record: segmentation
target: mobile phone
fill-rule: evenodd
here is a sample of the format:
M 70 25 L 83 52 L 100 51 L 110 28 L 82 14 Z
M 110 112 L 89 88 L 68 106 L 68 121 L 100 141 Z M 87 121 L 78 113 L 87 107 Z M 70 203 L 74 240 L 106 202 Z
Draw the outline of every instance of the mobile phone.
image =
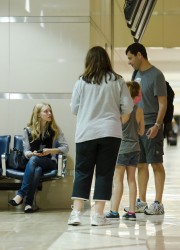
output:
M 43 153 L 43 149 L 39 149 L 38 151 L 37 149 L 37 153 Z

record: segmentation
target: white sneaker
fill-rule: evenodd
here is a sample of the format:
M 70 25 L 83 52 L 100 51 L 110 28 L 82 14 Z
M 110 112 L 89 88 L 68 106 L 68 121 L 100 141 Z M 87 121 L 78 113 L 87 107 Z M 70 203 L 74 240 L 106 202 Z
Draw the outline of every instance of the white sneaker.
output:
M 147 215 L 162 215 L 166 212 L 164 212 L 164 208 L 163 204 L 161 204 L 157 201 L 153 201 L 155 202 L 148 207 L 150 208 L 145 209 L 144 213 Z
M 142 201 L 138 198 L 136 202 L 135 211 L 135 213 L 144 213 L 145 209 L 149 208 L 148 207 L 147 202 L 144 202 Z M 129 210 L 129 207 L 125 207 L 124 210 L 126 212 L 130 211 Z
M 111 224 L 111 220 L 106 218 L 104 215 L 100 215 L 96 214 L 97 215 L 93 215 L 91 221 L 91 225 L 93 226 L 97 226 L 110 225 Z
M 68 220 L 68 225 L 73 225 L 77 226 L 81 224 L 81 212 L 76 210 L 73 210 L 70 215 L 69 219 Z

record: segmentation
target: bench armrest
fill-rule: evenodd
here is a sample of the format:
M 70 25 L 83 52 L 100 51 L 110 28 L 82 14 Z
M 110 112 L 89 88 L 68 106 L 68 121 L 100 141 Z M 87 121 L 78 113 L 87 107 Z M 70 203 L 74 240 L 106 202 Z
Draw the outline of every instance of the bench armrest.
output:
M 67 159 L 65 155 L 59 154 L 58 157 L 58 171 L 57 176 L 65 177 L 66 171 L 66 161 Z
M 2 176 L 6 176 L 6 155 L 4 154 L 1 155 L 2 171 Z

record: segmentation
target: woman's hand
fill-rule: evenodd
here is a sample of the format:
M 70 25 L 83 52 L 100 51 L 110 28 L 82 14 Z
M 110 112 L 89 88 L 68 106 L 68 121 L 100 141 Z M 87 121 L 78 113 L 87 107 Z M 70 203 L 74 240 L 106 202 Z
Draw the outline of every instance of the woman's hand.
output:
M 58 154 L 62 152 L 57 148 L 44 148 L 42 153 L 39 153 L 36 151 L 33 152 L 32 155 L 41 157 L 46 156 L 50 154 Z
M 45 156 L 51 154 L 51 149 L 48 148 L 44 148 L 43 151 L 42 156 Z
M 41 157 L 48 155 L 51 153 L 51 149 L 45 148 L 44 148 L 42 152 L 39 153 L 38 151 L 34 151 L 33 154 L 33 155 Z

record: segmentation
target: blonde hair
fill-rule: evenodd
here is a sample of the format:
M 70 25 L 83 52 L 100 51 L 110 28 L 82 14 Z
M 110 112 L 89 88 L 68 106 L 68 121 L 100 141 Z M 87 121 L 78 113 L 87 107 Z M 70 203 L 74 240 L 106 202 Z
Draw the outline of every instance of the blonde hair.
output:
M 126 83 L 129 89 L 132 99 L 133 99 L 139 95 L 140 87 L 139 83 L 135 81 L 130 81 L 126 82 Z
M 27 125 L 30 129 L 31 131 L 32 141 L 33 141 L 40 138 L 41 132 L 42 132 L 41 129 L 40 125 L 41 125 L 39 117 L 39 115 L 41 111 L 44 106 L 49 106 L 51 110 L 52 117 L 51 121 L 46 123 L 45 131 L 49 132 L 48 131 L 49 127 L 54 133 L 53 141 L 57 139 L 60 133 L 60 130 L 54 118 L 54 116 L 52 110 L 51 105 L 47 103 L 39 103 L 34 106 L 33 111 L 31 116 L 30 121 Z

